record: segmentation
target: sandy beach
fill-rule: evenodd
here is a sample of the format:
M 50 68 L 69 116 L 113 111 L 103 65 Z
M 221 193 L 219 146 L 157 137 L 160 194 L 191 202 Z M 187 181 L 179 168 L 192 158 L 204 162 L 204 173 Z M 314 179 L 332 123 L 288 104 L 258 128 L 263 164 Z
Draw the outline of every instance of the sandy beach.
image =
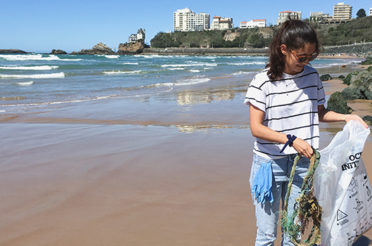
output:
M 254 211 L 250 193 L 249 180 L 253 141 L 248 124 L 248 107 L 242 103 L 246 88 L 230 88 L 226 86 L 222 89 L 201 89 L 179 93 L 174 102 L 164 101 L 109 101 L 62 108 L 55 112 L 30 113 L 2 115 L 0 119 L 1 126 L 0 135 L 2 139 L 0 173 L 0 246 L 86 245 L 175 246 L 211 246 L 254 245 L 256 229 Z M 343 128 L 342 123 L 321 123 L 321 149 L 328 145 L 335 133 Z M 349 104 L 361 117 L 372 113 L 372 102 L 354 101 Z M 368 151 L 372 146 L 372 138 L 368 137 L 363 157 L 370 179 L 372 176 L 372 154 Z M 339 79 L 323 82 L 327 95 L 345 87 Z M 326 70 L 331 73 L 350 69 L 338 67 Z M 372 241 L 372 231 L 364 235 Z

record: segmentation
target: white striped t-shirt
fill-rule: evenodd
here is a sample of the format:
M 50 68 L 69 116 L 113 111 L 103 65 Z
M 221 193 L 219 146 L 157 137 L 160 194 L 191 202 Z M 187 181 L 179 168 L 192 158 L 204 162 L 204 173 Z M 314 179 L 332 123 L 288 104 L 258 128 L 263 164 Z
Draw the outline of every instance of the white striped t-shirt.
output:
M 265 112 L 264 125 L 278 132 L 294 135 L 304 140 L 317 150 L 319 147 L 319 130 L 318 105 L 325 104 L 325 97 L 323 85 L 316 70 L 309 66 L 305 66 L 303 71 L 295 75 L 291 75 L 283 73 L 282 79 L 274 81 L 270 81 L 266 70 L 259 73 L 252 80 L 248 88 L 245 100 L 245 104 L 251 104 Z M 254 152 L 259 155 L 271 158 L 279 158 L 286 155 L 297 153 L 294 148 L 288 146 L 281 154 L 280 151 L 285 144 L 269 142 L 257 137 L 254 146 Z

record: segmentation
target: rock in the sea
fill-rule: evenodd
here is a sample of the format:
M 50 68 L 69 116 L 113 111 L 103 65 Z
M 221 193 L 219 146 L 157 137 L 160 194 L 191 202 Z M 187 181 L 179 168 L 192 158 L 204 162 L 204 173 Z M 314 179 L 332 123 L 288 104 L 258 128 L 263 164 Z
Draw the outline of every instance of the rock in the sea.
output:
M 27 54 L 27 52 L 23 51 L 24 50 L 14 49 L 0 49 L 0 54 Z
M 352 110 L 347 104 L 347 103 L 341 92 L 334 92 L 330 97 L 327 104 L 327 109 L 334 111 L 338 113 L 345 114 L 349 114 Z
M 137 54 L 142 53 L 142 52 L 145 47 L 144 42 L 141 40 L 134 43 L 123 43 L 119 44 L 118 51 L 117 53 L 120 55 L 133 54 Z
M 68 53 L 64 51 L 59 49 L 53 49 L 50 54 L 54 54 L 58 55 L 59 54 L 66 54 Z
M 359 72 L 358 72 L 351 76 L 350 81 L 350 85 L 342 91 L 342 93 L 343 97 L 347 100 L 360 99 L 365 99 L 372 100 L 372 71 L 364 70 Z M 349 75 L 346 77 L 349 77 L 350 73 Z
M 321 75 L 320 78 L 322 81 L 327 81 L 332 79 L 332 76 L 329 74 L 323 74 L 325 75 Z
M 73 52 L 70 54 L 75 55 L 87 55 L 85 54 L 92 55 L 112 55 L 116 53 L 110 48 L 106 45 L 100 42 L 91 49 L 82 49 L 81 51 L 77 52 Z

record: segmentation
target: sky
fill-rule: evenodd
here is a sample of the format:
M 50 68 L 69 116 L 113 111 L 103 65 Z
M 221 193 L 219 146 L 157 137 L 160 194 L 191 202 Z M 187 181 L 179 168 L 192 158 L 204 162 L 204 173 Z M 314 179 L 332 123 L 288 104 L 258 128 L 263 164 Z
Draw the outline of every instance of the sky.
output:
M 150 43 L 151 39 L 159 32 L 168 32 L 173 31 L 173 13 L 178 9 L 188 8 L 197 13 L 209 13 L 211 17 L 216 16 L 233 18 L 234 27 L 238 27 L 241 21 L 248 21 L 254 19 L 266 19 L 268 25 L 276 23 L 279 11 L 302 11 L 302 18 L 308 18 L 311 12 L 321 12 L 333 15 L 333 6 L 341 1 L 325 0 L 312 0 L 308 1 L 294 0 L 266 0 L 262 1 L 252 0 L 219 1 L 213 0 L 150 0 L 135 1 L 121 0 L 88 0 L 0 0 L 0 49 L 20 49 L 30 52 L 49 52 L 53 49 L 61 49 L 69 52 L 92 48 L 97 42 L 102 42 L 114 50 L 117 50 L 119 44 L 127 42 L 129 35 L 141 28 L 146 29 L 146 43 Z M 344 3 L 353 6 L 352 14 L 354 19 L 358 10 L 362 8 L 369 14 L 369 10 L 372 6 L 372 0 L 348 0 Z

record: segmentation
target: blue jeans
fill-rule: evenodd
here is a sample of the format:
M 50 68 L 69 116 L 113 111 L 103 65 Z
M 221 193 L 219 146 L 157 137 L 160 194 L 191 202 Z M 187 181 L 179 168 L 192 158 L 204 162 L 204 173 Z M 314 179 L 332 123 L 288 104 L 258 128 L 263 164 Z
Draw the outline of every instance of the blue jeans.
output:
M 294 154 L 278 159 L 270 159 L 254 154 L 253 157 L 253 161 L 251 169 L 250 182 L 251 187 L 256 173 L 261 163 L 270 162 L 272 163 L 273 178 L 272 191 L 274 199 L 273 203 L 268 202 L 261 204 L 254 200 L 257 230 L 256 241 L 255 246 L 273 246 L 276 238 L 277 225 L 280 214 L 280 201 L 282 201 L 282 208 L 284 205 L 285 195 L 287 190 L 290 173 L 292 168 L 294 159 L 296 155 Z M 288 212 L 290 215 L 293 211 L 293 207 L 295 200 L 299 195 L 303 180 L 307 172 L 309 164 L 309 159 L 305 157 L 301 157 L 297 164 L 296 170 L 292 185 L 291 193 L 288 202 Z M 281 246 L 294 246 L 286 235 L 282 235 L 282 239 Z

